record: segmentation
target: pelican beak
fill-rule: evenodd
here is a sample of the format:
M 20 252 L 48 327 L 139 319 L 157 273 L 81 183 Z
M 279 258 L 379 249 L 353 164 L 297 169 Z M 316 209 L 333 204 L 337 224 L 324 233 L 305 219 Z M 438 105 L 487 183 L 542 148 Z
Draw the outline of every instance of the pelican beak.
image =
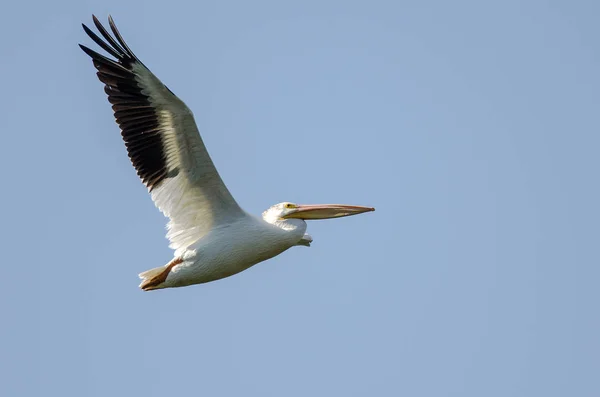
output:
M 356 206 L 336 204 L 322 204 L 318 205 L 299 205 L 290 213 L 284 216 L 283 218 L 297 218 L 307 220 L 312 220 L 336 218 L 360 214 L 365 212 L 374 211 L 375 209 L 371 207 Z

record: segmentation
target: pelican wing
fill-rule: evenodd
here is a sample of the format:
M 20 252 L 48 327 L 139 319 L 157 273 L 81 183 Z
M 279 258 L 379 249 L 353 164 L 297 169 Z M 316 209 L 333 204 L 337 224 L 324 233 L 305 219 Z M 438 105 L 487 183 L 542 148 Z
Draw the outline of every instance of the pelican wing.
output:
M 191 112 L 186 105 L 165 86 L 131 51 L 119 33 L 111 17 L 109 23 L 114 39 L 94 15 L 93 22 L 105 41 L 83 24 L 84 29 L 91 39 L 115 59 L 108 58 L 82 45 L 82 50 L 92 58 L 99 80 L 105 84 L 105 91 L 111 104 L 131 161 L 142 181 L 148 189 L 155 204 L 169 219 L 167 236 L 173 249 L 180 251 L 204 236 L 215 225 L 226 223 L 244 214 L 221 179 L 203 143 Z

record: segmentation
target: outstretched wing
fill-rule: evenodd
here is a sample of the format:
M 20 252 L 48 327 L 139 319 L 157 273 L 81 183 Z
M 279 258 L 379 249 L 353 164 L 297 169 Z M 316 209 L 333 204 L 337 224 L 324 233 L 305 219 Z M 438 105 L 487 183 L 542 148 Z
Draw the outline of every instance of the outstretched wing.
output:
M 167 88 L 133 53 L 124 41 L 109 15 L 109 23 L 114 39 L 94 15 L 94 24 L 105 41 L 83 24 L 83 29 L 93 41 L 115 59 L 110 59 L 80 44 L 81 49 L 92 58 L 99 80 L 105 84 L 104 90 L 111 104 L 131 161 L 142 181 L 147 187 L 156 206 L 170 219 L 167 236 L 171 243 L 170 247 L 179 252 L 205 235 L 213 226 L 230 221 L 245 214 L 236 202 L 221 179 L 203 143 L 191 112 L 184 103 Z

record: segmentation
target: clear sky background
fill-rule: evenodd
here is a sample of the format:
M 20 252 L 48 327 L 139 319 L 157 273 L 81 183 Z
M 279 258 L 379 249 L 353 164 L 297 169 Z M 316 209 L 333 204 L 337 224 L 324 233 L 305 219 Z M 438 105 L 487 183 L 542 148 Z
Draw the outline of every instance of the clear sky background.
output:
M 593 1 L 399 1 L 379 2 L 331 1 L 72 1 L 7 2 L 0 30 L 3 194 L 2 277 L 0 292 L 0 396 L 474 396 L 600 396 L 600 191 L 598 182 L 600 138 L 600 3 Z M 244 209 L 257 214 L 276 202 L 322 203 L 335 202 L 374 206 L 377 212 L 343 219 L 309 223 L 314 246 L 296 248 L 236 276 L 205 285 L 147 293 L 138 290 L 138 272 L 167 263 L 173 256 L 164 237 L 165 222 L 134 173 L 93 65 L 76 43 L 92 45 L 79 23 L 91 24 L 92 12 L 104 21 L 111 12 L 131 48 L 194 112 L 206 144 L 227 185 Z

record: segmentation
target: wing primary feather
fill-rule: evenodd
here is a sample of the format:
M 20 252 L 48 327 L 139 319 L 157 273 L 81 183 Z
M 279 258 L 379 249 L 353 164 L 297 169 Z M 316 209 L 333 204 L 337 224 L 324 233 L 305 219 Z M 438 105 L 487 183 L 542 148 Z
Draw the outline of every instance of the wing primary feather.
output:
M 86 34 L 97 44 L 111 55 L 118 59 L 119 59 L 125 56 L 121 53 L 117 51 L 112 47 L 107 44 L 101 39 L 92 31 L 84 24 L 82 24 L 82 26 Z
M 108 32 L 100 22 L 96 16 L 92 14 L 93 21 L 96 27 L 101 34 L 113 47 L 117 51 L 122 55 L 117 58 L 122 62 L 128 61 L 128 63 L 134 60 L 134 58 L 130 58 L 127 53 L 115 40 Z
M 107 57 L 96 52 L 81 44 L 79 44 L 79 47 L 89 56 L 94 60 L 95 60 L 101 63 L 112 64 L 116 65 L 122 68 L 124 67 L 120 65 L 116 62 Z M 126 70 L 128 69 L 123 68 Z
M 117 77 L 123 78 L 127 78 L 131 79 L 133 76 L 133 74 L 125 69 L 116 67 L 113 65 L 108 64 L 104 64 L 96 60 L 94 60 L 94 65 L 98 71 L 99 69 L 103 67 L 103 72 L 111 74 Z
M 115 40 L 94 15 L 94 23 L 104 40 L 84 25 L 83 29 L 90 38 L 103 49 L 118 61 L 111 59 L 83 45 L 79 45 L 85 53 L 92 58 L 94 66 L 97 70 L 97 78 L 105 84 L 104 90 L 108 97 L 108 101 L 113 105 L 114 114 L 127 148 L 130 159 L 142 182 L 151 190 L 167 176 L 167 164 L 161 125 L 154 106 L 147 95 L 142 90 L 138 77 L 134 71 L 134 65 L 140 62 L 126 44 L 117 29 L 112 18 L 109 18 L 111 29 L 117 39 Z
M 113 16 L 108 15 L 109 25 L 116 38 L 121 45 L 132 59 L 139 61 L 139 60 L 131 50 L 125 42 L 121 35 L 120 34 L 112 17 Z

